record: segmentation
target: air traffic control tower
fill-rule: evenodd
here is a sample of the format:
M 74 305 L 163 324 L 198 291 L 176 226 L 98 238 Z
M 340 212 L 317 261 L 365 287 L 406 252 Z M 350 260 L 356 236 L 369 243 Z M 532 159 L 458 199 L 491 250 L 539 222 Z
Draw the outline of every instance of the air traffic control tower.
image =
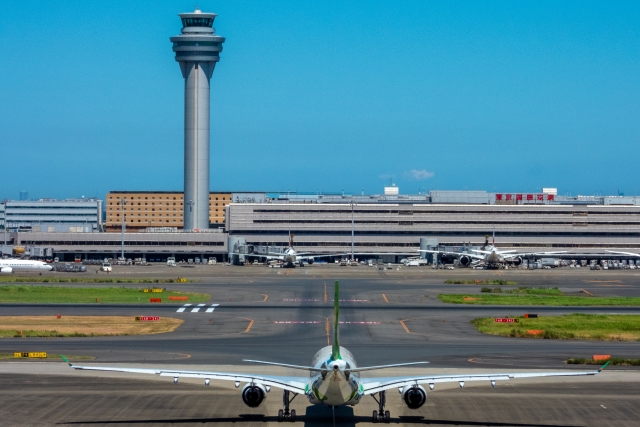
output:
M 209 228 L 210 132 L 210 80 L 219 57 L 225 38 L 216 35 L 213 24 L 216 14 L 203 12 L 197 9 L 193 12 L 179 14 L 183 27 L 180 35 L 170 38 L 175 54 L 175 59 L 179 64 L 185 83 L 184 128 L 184 230 L 205 229 Z

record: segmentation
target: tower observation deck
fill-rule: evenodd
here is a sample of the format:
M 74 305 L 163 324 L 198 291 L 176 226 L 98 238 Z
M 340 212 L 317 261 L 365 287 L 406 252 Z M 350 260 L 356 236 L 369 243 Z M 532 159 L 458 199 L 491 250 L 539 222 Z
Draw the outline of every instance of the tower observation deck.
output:
M 197 9 L 193 12 L 179 14 L 183 27 L 180 35 L 170 38 L 175 54 L 175 59 L 179 64 L 185 83 L 184 112 L 184 230 L 205 229 L 209 227 L 210 155 L 210 81 L 225 39 L 215 34 L 213 24 L 216 14 L 203 12 Z

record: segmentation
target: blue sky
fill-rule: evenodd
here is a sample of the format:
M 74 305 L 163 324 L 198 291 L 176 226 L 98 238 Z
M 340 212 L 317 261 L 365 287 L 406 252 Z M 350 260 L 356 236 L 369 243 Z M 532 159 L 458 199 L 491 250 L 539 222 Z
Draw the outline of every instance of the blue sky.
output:
M 197 1 L 202 10 L 217 12 L 216 31 L 227 39 L 212 80 L 211 190 L 244 190 L 379 193 L 392 179 L 404 193 L 442 189 L 483 189 L 502 192 L 538 192 L 542 186 L 558 187 L 561 194 L 640 194 L 637 171 L 640 155 L 640 2 L 386 1 Z M 181 32 L 177 13 L 193 10 L 194 1 L 152 1 L 3 1 L 0 7 L 0 141 L 2 164 L 0 197 L 17 198 L 20 190 L 29 191 L 31 197 L 104 196 L 108 190 L 182 190 L 183 140 L 183 82 L 168 38 Z

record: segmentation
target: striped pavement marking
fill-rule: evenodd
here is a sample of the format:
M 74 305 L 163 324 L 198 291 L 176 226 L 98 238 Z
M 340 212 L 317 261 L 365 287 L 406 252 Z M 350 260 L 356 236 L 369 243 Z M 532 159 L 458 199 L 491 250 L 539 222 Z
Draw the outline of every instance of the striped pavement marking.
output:
M 187 308 L 193 304 L 184 304 L 184 306 L 178 309 L 177 312 L 184 312 L 186 308 Z
M 196 313 L 200 312 L 201 309 L 207 305 L 208 304 L 197 304 L 197 306 L 193 307 L 190 312 L 192 313 Z M 184 304 L 182 307 L 178 308 L 176 312 L 181 313 L 194 305 L 192 304 Z M 207 308 L 205 312 L 207 313 L 211 313 L 213 312 L 215 308 L 219 306 L 219 304 L 212 304 Z
M 321 324 L 326 322 L 320 321 L 273 321 L 274 324 Z M 373 324 L 378 325 L 382 323 L 383 322 L 369 321 L 340 321 L 339 324 Z

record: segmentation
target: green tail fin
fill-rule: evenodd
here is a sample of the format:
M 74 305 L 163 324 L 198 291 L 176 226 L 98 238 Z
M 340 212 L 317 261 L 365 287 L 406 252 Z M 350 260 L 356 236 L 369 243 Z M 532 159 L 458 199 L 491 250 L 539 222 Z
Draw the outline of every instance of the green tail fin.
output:
M 332 356 L 331 356 L 333 360 L 341 360 L 339 340 L 339 282 L 337 281 L 335 282 L 334 303 L 334 338 L 332 348 Z

